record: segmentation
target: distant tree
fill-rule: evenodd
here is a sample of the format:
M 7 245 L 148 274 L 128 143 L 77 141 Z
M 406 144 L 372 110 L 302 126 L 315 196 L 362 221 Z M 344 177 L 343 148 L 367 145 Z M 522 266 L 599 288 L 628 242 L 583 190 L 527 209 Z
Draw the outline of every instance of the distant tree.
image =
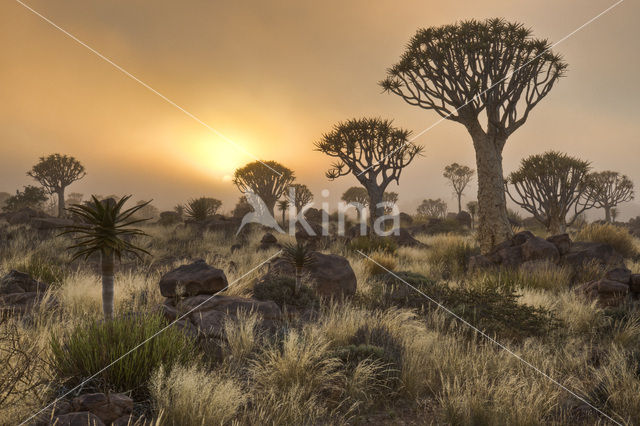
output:
M 292 200 L 288 191 L 285 195 L 289 198 L 288 201 L 295 206 L 297 212 L 301 211 L 304 206 L 313 200 L 313 194 L 306 185 L 302 184 L 294 184 L 289 187 L 290 192 L 292 187 L 293 189 L 294 196 Z
M 111 320 L 113 316 L 114 296 L 114 268 L 115 258 L 121 259 L 122 255 L 129 253 L 139 258 L 141 254 L 150 254 L 145 250 L 130 242 L 131 237 L 146 235 L 143 231 L 129 227 L 142 222 L 146 219 L 134 219 L 133 216 L 140 210 L 144 208 L 147 204 L 140 204 L 128 209 L 123 210 L 124 205 L 131 196 L 125 196 L 116 202 L 113 198 L 101 201 L 94 197 L 86 204 L 77 204 L 70 207 L 68 211 L 83 221 L 83 225 L 67 227 L 63 234 L 72 234 L 76 243 L 68 249 L 75 251 L 73 259 L 83 257 L 86 261 L 93 253 L 99 253 L 101 257 L 101 264 L 103 311 L 106 320 Z
M 507 22 L 501 19 L 490 19 L 482 21 L 472 20 L 449 25 L 418 30 L 407 46 L 398 63 L 389 68 L 387 78 L 380 83 L 384 90 L 396 94 L 412 105 L 437 112 L 442 118 L 463 124 L 471 136 L 476 153 L 476 165 L 478 176 L 478 237 L 482 252 L 487 253 L 497 244 L 508 239 L 512 235 L 507 216 L 502 163 L 502 152 L 508 138 L 525 123 L 531 111 L 549 92 L 568 67 L 561 57 L 551 52 L 551 44 L 546 40 L 532 38 L 532 31 L 521 24 Z M 484 128 L 479 119 L 486 116 L 487 120 Z
M 470 212 L 472 229 L 474 229 L 475 225 L 475 219 L 477 212 L 478 206 L 478 202 L 476 201 L 469 201 L 466 206 L 469 213 Z
M 205 197 L 201 197 L 196 199 L 191 199 L 187 204 L 185 208 L 185 215 L 190 218 L 196 221 L 201 221 L 205 220 L 209 217 L 215 215 L 223 203 L 219 199 Z
M 447 211 L 447 205 L 445 201 L 441 199 L 424 199 L 417 209 L 417 214 L 420 216 L 430 218 L 445 218 Z
M 46 157 L 41 157 L 39 161 L 27 174 L 37 181 L 51 194 L 57 194 L 58 212 L 58 216 L 63 217 L 65 213 L 65 199 L 64 195 L 66 187 L 78 180 L 82 178 L 86 175 L 84 166 L 77 160 L 73 157 L 65 155 L 56 154 L 52 154 Z
M 394 192 L 385 192 L 383 195 L 383 202 L 388 203 L 395 205 L 397 204 L 399 196 L 398 193 Z M 392 211 L 392 207 L 390 206 L 385 206 L 384 211 L 385 214 L 390 214 Z
M 464 190 L 473 177 L 475 171 L 467 166 L 456 163 L 453 163 L 445 167 L 443 175 L 449 182 L 453 189 L 458 201 L 458 213 L 462 212 L 461 200 Z
M 84 196 L 82 193 L 73 192 L 69 194 L 68 193 L 65 203 L 66 205 L 81 204 Z
M 361 187 L 350 187 L 342 194 L 341 198 L 345 203 L 356 206 L 361 206 L 365 208 L 369 206 L 369 196 L 365 188 Z M 390 202 L 396 204 L 398 199 L 398 194 L 394 192 L 385 192 L 383 195 L 383 202 Z M 358 208 L 357 213 L 359 219 L 360 217 L 360 211 Z M 388 214 L 390 211 L 390 209 L 385 209 L 385 213 Z
M 286 220 L 286 212 L 290 205 L 290 204 L 289 200 L 285 199 L 278 201 L 277 206 L 278 204 L 278 210 L 280 210 L 282 214 L 282 223 L 284 227 Z
M 362 119 L 353 119 L 336 125 L 332 131 L 323 135 L 320 141 L 316 143 L 316 150 L 320 151 L 337 160 L 326 174 L 327 179 L 333 180 L 352 173 L 366 190 L 369 198 L 370 224 L 374 224 L 376 219 L 383 214 L 383 208 L 379 205 L 383 200 L 383 195 L 388 185 L 394 181 L 398 183 L 403 169 L 412 162 L 414 158 L 422 152 L 423 148 L 409 141 L 410 132 L 393 126 L 392 121 L 375 118 L 366 118 Z
M 522 160 L 519 169 L 509 175 L 505 185 L 506 192 L 515 203 L 529 213 L 553 234 L 565 232 L 567 226 L 572 225 L 577 216 L 594 206 L 594 201 L 589 199 L 590 188 L 588 179 L 590 167 L 588 162 L 555 151 L 551 151 L 543 154 L 533 155 Z M 567 219 L 567 215 L 573 210 L 573 218 Z M 515 194 L 511 195 L 510 186 L 514 188 Z
M 44 188 L 28 185 L 30 186 L 25 186 L 23 191 L 16 190 L 16 194 L 7 198 L 5 201 L 3 208 L 4 211 L 13 212 L 25 208 L 32 208 L 42 210 L 44 205 L 48 198 Z
M 614 223 L 615 223 L 618 216 L 618 209 L 614 207 L 615 208 L 611 208 L 610 211 L 611 222 Z
M 238 218 L 243 218 L 247 214 L 253 211 L 252 206 L 248 202 L 246 196 L 241 196 L 238 201 L 231 213 L 233 217 Z
M 4 207 L 7 199 L 11 197 L 11 194 L 6 192 L 0 192 L 0 210 Z
M 605 212 L 605 220 L 612 223 L 612 209 L 621 203 L 631 201 L 634 197 L 634 186 L 632 181 L 626 176 L 613 171 L 593 172 L 589 177 L 591 181 L 590 192 L 589 196 L 594 200 L 596 208 L 603 208 Z
M 154 219 L 158 217 L 160 213 L 159 209 L 151 204 L 152 200 L 146 201 L 141 200 L 136 203 L 136 205 L 144 205 L 136 214 L 136 218 Z
M 176 204 L 178 205 L 174 206 L 174 211 L 181 217 L 183 217 L 185 212 L 185 207 L 181 204 Z
M 255 161 L 244 166 L 235 171 L 233 181 L 234 183 L 242 193 L 253 192 L 260 197 L 265 204 L 271 214 L 274 214 L 274 208 L 277 200 L 284 194 L 286 190 L 293 182 L 295 178 L 294 172 L 281 164 L 274 161 L 267 161 L 263 162 Z

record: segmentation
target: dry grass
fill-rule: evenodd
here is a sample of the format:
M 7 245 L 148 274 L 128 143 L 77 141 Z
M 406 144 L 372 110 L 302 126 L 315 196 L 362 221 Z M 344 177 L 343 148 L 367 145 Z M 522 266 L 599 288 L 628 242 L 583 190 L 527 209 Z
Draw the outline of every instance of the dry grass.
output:
M 597 224 L 593 223 L 583 227 L 575 236 L 575 241 L 584 241 L 605 243 L 611 245 L 619 253 L 626 258 L 634 257 L 638 252 L 633 238 L 629 233 L 627 229 L 610 224 Z

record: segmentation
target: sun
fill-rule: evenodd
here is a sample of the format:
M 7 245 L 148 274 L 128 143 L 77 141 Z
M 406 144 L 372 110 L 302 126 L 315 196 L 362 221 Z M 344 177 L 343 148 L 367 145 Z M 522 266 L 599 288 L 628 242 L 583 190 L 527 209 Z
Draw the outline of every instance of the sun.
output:
M 221 139 L 213 137 L 207 137 L 194 141 L 192 151 L 193 159 L 200 169 L 226 182 L 230 181 L 234 171 L 250 160 L 241 148 Z M 243 146 L 241 142 L 235 142 L 241 147 Z

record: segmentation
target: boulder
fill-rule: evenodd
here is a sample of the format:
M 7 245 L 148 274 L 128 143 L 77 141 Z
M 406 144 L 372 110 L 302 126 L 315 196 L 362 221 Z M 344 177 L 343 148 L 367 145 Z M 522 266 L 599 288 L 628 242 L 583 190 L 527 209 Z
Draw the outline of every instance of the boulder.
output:
M 485 269 L 495 266 L 495 264 L 489 260 L 488 256 L 482 255 L 478 255 L 469 257 L 468 268 L 468 272 L 474 272 Z
M 529 240 L 536 237 L 535 236 L 532 232 L 526 230 L 516 233 L 511 239 L 511 245 L 514 246 L 519 246 L 524 244 Z
M 459 224 L 468 228 L 471 228 L 471 225 L 472 221 L 471 216 L 468 212 L 464 211 L 460 211 L 460 212 L 456 214 L 455 219 Z
M 399 215 L 399 221 L 401 226 L 409 226 L 413 224 L 413 217 L 410 215 L 404 212 L 400 212 Z
M 626 284 L 630 283 L 632 274 L 630 270 L 625 267 L 620 267 L 609 270 L 604 277 L 610 280 L 615 281 Z
M 123 416 L 132 412 L 133 408 L 133 400 L 124 394 L 118 393 L 113 393 L 106 395 L 103 393 L 93 393 L 77 396 L 72 401 L 73 412 L 89 412 L 100 418 L 101 421 L 108 424 Z
M 414 238 L 406 228 L 398 228 L 398 235 L 393 234 L 388 238 L 392 238 L 395 243 L 399 246 L 404 247 L 427 247 L 423 243 Z
M 592 299 L 596 299 L 599 305 L 613 307 L 617 306 L 624 301 L 629 292 L 629 285 L 603 278 L 602 280 L 587 282 L 577 287 L 575 291 L 583 294 Z
M 269 325 L 282 319 L 282 312 L 276 303 L 272 301 L 260 301 L 255 299 L 232 296 L 220 296 L 198 295 L 181 300 L 178 307 L 173 299 L 167 299 L 162 307 L 165 317 L 171 321 L 184 314 L 188 313 L 184 320 L 179 321 L 175 324 L 189 335 L 201 333 L 203 336 L 224 338 L 223 324 L 227 318 L 236 318 L 239 311 L 256 312 L 260 315 L 264 323 Z
M 508 267 L 516 267 L 523 262 L 522 250 L 522 246 L 511 246 L 507 247 L 501 248 L 500 249 L 489 254 L 487 257 L 492 263 L 503 266 Z
M 630 278 L 630 290 L 634 292 L 635 293 L 640 293 L 640 274 L 632 274 Z
M 543 261 L 556 262 L 559 260 L 560 254 L 556 246 L 552 243 L 539 237 L 528 238 L 520 247 L 522 251 L 522 257 L 524 261 Z
M 203 260 L 199 260 L 195 262 L 187 265 L 183 265 L 165 274 L 161 279 L 159 285 L 161 293 L 164 297 L 175 297 L 177 294 L 176 290 L 179 285 L 181 287 L 180 294 L 186 296 L 193 296 L 203 294 L 214 294 L 224 289 L 228 286 L 228 281 L 226 276 L 222 270 L 210 266 Z
M 50 216 L 41 211 L 27 207 L 14 212 L 8 213 L 6 217 L 7 222 L 12 225 L 25 224 L 30 224 L 34 218 L 46 218 Z
M 266 232 L 261 239 L 261 244 L 277 244 L 278 242 L 277 238 L 271 233 L 270 232 Z
M 301 223 L 297 222 L 295 226 L 296 231 L 295 236 L 296 242 L 303 244 L 310 244 L 313 246 L 324 238 L 329 237 L 324 233 L 328 234 L 320 223 L 315 222 L 311 221 L 307 221 L 307 223 L 311 229 L 310 233 Z
M 555 235 L 547 238 L 547 241 L 555 245 L 561 256 L 569 252 L 571 248 L 572 242 L 568 234 L 564 233 L 564 234 Z
M 0 295 L 15 293 L 37 292 L 44 293 L 47 289 L 47 285 L 34 279 L 29 275 L 12 269 L 10 272 L 0 279 Z
M 50 231 L 61 230 L 66 227 L 74 225 L 74 221 L 70 219 L 60 218 L 33 218 L 30 223 L 32 227 L 40 231 Z
M 305 272 L 308 276 L 310 282 L 319 296 L 330 298 L 340 298 L 355 295 L 357 284 L 356 276 L 347 259 L 338 255 L 314 252 L 311 254 L 313 262 L 305 268 Z M 268 274 L 277 274 L 295 276 L 295 271 L 291 263 L 282 257 L 278 257 L 269 263 L 269 270 Z
M 594 262 L 604 267 L 611 266 L 615 267 L 624 265 L 622 256 L 615 251 L 612 246 L 603 243 L 591 242 L 573 242 L 570 249 L 562 258 L 562 262 L 567 265 L 571 266 L 575 268 L 580 268 L 587 264 Z
M 105 426 L 105 424 L 99 417 L 92 413 L 88 411 L 82 412 L 76 412 L 60 415 L 54 417 L 49 424 L 53 426 Z
M 159 214 L 159 219 L 157 223 L 162 226 L 168 226 L 176 224 L 182 222 L 182 216 L 178 212 L 174 211 L 164 211 Z

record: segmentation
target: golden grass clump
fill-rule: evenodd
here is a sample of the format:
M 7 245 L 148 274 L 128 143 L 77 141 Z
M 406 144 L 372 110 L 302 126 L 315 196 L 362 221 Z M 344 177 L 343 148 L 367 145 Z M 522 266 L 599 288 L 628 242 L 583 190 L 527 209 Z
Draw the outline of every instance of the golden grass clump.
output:
M 625 228 L 619 227 L 608 223 L 602 224 L 598 223 L 594 223 L 585 226 L 575 235 L 574 239 L 578 241 L 597 242 L 611 245 L 616 251 L 626 258 L 634 257 L 638 252 L 633 238 Z

